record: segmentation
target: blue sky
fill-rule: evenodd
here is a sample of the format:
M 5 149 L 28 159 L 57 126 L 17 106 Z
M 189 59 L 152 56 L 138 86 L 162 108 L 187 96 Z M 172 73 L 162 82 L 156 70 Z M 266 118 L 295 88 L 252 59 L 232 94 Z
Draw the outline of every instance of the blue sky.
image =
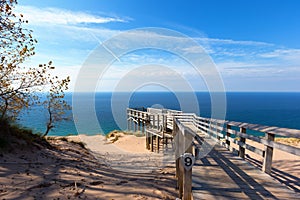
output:
M 229 1 L 215 0 L 182 1 L 176 0 L 170 1 L 146 0 L 91 0 L 87 1 L 51 0 L 36 1 L 22 0 L 17 7 L 17 12 L 22 12 L 29 21 L 28 27 L 34 31 L 34 35 L 39 41 L 36 51 L 36 55 L 25 64 L 33 64 L 44 63 L 51 59 L 56 67 L 56 73 L 61 76 L 71 75 L 72 87 L 76 82 L 76 78 L 81 67 L 93 50 L 100 44 L 121 32 L 137 28 L 150 27 L 160 27 L 178 31 L 190 37 L 203 47 L 213 60 L 224 83 L 226 91 L 300 91 L 300 1 L 295 0 L 281 1 L 276 0 L 264 1 L 253 0 L 249 1 L 233 0 Z M 198 77 L 186 62 L 167 52 L 148 50 L 143 50 L 125 55 L 112 64 L 100 81 L 97 90 L 102 91 L 112 91 L 123 77 L 138 66 L 145 65 L 161 65 L 168 66 L 183 76 L 195 90 L 206 90 L 204 78 Z M 162 77 L 168 75 L 157 72 Z

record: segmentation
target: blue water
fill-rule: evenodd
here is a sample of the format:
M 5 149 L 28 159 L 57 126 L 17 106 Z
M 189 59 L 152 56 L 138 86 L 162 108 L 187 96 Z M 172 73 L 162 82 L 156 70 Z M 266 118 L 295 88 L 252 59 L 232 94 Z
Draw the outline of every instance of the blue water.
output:
M 300 129 L 300 93 L 250 93 L 246 92 L 242 93 L 231 92 L 226 94 L 227 105 L 226 108 L 226 119 L 236 121 L 289 128 Z M 161 107 L 180 110 L 181 108 L 180 100 L 177 99 L 175 94 L 166 92 L 137 92 L 132 95 L 129 102 L 129 107 L 150 107 L 156 104 Z M 120 128 L 114 119 L 111 109 L 112 108 L 111 101 L 112 93 L 95 93 L 95 109 L 100 126 L 105 134 L 113 130 Z M 19 120 L 19 124 L 25 127 L 31 128 L 35 132 L 43 133 L 45 131 L 46 119 L 47 116 L 45 111 L 42 107 L 36 106 L 31 108 L 28 112 L 24 111 Z M 211 101 L 209 93 L 201 92 L 196 94 L 200 111 L 198 112 L 195 106 L 184 107 L 183 111 L 188 112 L 194 112 L 204 117 L 211 117 Z M 49 135 L 61 135 L 78 134 L 77 130 L 75 126 L 73 118 L 71 116 L 71 120 L 57 123 L 55 128 L 51 131 Z M 84 134 L 97 134 L 102 131 L 91 127 L 90 124 L 86 123 L 84 129 Z M 72 101 L 72 93 L 67 93 L 65 98 L 71 105 Z M 82 93 L 80 100 L 84 101 L 86 93 Z M 189 106 L 189 99 L 184 100 Z M 118 102 L 112 106 L 118 107 Z M 123 120 L 126 122 L 126 116 Z M 180 94 L 184 96 L 188 94 Z M 124 109 L 124 117 L 126 111 Z M 72 116 L 71 110 L 70 115 Z

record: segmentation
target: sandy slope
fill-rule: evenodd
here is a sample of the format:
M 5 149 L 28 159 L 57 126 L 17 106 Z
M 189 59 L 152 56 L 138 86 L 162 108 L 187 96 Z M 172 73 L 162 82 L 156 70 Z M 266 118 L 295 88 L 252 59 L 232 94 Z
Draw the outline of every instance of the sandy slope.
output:
M 145 137 L 137 137 L 133 135 L 125 135 L 121 134 L 121 136 L 116 142 L 112 143 L 103 136 L 101 135 L 91 136 L 79 135 L 80 140 L 86 144 L 88 149 L 90 149 L 94 156 L 98 158 L 99 162 L 108 166 L 113 169 L 125 172 L 132 173 L 152 173 L 152 171 L 160 170 L 166 167 L 174 167 L 174 157 L 173 153 L 167 154 L 167 152 L 158 154 L 158 153 L 149 152 L 145 147 Z
M 35 147 L 20 149 L 16 149 L 12 152 L 6 153 L 0 153 L 0 199 L 104 199 L 126 199 L 130 200 L 141 199 L 175 199 L 177 195 L 175 188 L 176 184 L 174 177 L 174 155 L 169 151 L 161 152 L 160 154 L 152 153 L 145 149 L 145 138 L 128 135 L 123 135 L 114 143 L 107 141 L 105 137 L 100 135 L 92 136 L 81 135 L 77 136 L 68 136 L 66 140 L 86 143 L 87 150 L 77 144 L 56 138 L 49 140 L 53 148 Z M 299 189 L 300 165 L 299 157 L 295 157 L 276 150 L 274 154 L 274 170 L 273 175 L 285 182 L 295 189 Z M 249 155 L 248 160 L 255 164 L 259 165 L 260 158 L 247 151 Z
M 81 136 L 80 137 L 74 136 L 67 138 L 70 140 L 81 140 L 88 143 L 89 150 L 82 148 L 76 144 L 56 139 L 50 141 L 53 147 L 52 149 L 38 148 L 20 149 L 10 153 L 0 154 L 0 199 L 175 199 L 176 193 L 173 167 L 168 167 L 153 165 L 153 160 L 148 158 L 155 153 L 144 152 L 141 147 L 141 152 L 133 153 L 120 149 L 124 142 L 138 150 L 142 139 L 137 139 L 135 143 L 129 143 L 134 138 L 124 139 L 119 141 L 120 147 L 113 145 L 107 145 L 102 136 Z M 139 164 L 138 170 L 136 170 L 136 164 L 131 164 L 134 161 Z M 136 159 L 142 159 L 137 162 Z M 156 159 L 160 159 L 159 155 Z

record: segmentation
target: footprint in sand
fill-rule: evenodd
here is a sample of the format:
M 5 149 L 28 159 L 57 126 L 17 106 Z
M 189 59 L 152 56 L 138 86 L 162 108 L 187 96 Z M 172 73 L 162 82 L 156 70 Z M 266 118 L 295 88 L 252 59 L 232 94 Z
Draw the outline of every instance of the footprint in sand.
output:
M 118 185 L 122 185 L 126 183 L 128 183 L 128 181 L 121 181 L 115 184 Z

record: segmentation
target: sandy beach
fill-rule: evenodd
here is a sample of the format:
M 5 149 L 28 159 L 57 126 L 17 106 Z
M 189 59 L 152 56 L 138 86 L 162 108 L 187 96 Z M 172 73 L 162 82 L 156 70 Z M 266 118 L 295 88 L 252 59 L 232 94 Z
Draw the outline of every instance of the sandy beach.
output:
M 159 161 L 161 157 L 145 150 L 142 137 L 128 136 L 121 137 L 119 141 L 114 144 L 110 144 L 105 137 L 100 135 L 94 136 L 78 135 L 80 136 L 58 137 L 53 137 L 48 140 L 52 147 L 48 148 L 37 147 L 26 149 L 20 149 L 0 155 L 0 199 L 7 199 L 104 199 L 175 199 L 177 193 L 175 189 L 176 183 L 174 177 L 174 166 L 159 165 Z M 87 149 L 83 148 L 76 142 L 88 142 Z

